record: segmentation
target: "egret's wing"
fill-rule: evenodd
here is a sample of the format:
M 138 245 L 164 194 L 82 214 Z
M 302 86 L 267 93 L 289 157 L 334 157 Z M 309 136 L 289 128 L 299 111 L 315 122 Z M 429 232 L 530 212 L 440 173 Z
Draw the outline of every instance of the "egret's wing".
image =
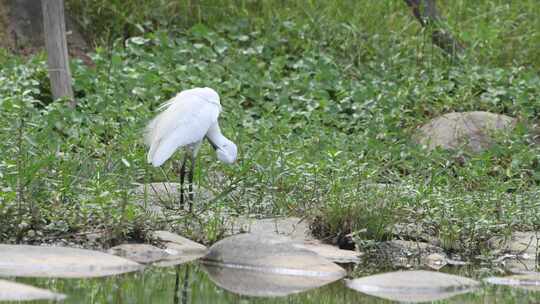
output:
M 155 166 L 159 166 L 165 162 L 179 147 L 202 141 L 210 126 L 217 121 L 220 109 L 217 105 L 205 101 L 198 97 L 193 95 L 181 93 L 160 107 L 165 109 L 160 114 L 149 123 L 146 130 L 145 139 L 146 144 L 150 146 L 148 157 L 148 162 Z

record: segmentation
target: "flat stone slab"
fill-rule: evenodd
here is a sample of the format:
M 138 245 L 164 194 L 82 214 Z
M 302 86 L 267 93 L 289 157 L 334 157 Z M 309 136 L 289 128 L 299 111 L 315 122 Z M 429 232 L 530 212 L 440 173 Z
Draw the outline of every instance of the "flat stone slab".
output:
M 61 247 L 51 247 L 24 245 L 0 245 L 0 276 L 35 277 L 44 277 L 77 278 L 107 276 L 143 269 L 142 265 L 123 258 L 101 252 L 75 248 Z
M 417 133 L 416 138 L 417 142 L 427 147 L 428 150 L 432 150 L 438 147 L 445 149 L 453 149 L 464 146 L 475 152 L 479 152 L 489 147 L 494 142 L 493 133 L 509 131 L 514 127 L 516 120 L 511 117 L 487 112 L 477 111 L 472 112 L 456 112 L 445 114 L 434 119 L 421 127 Z
M 532 231 L 528 232 L 516 231 L 507 239 L 500 237 L 493 238 L 489 240 L 489 245 L 492 249 L 496 250 L 500 250 L 517 254 L 526 254 L 533 257 L 537 254 L 537 251 L 540 246 L 540 232 L 536 232 Z
M 540 273 L 536 273 L 532 274 L 516 275 L 504 277 L 490 277 L 483 280 L 491 284 L 511 286 L 529 290 L 534 291 L 540 291 Z
M 57 293 L 47 290 L 19 283 L 4 280 L 0 280 L 0 301 L 30 301 L 39 300 L 60 301 L 66 298 L 66 296 L 62 294 Z
M 154 246 L 147 244 L 123 244 L 111 248 L 107 251 L 108 253 L 128 259 L 138 263 L 147 264 L 159 261 L 165 259 L 169 254 L 164 250 Z
M 515 259 L 504 260 L 504 268 L 511 272 L 515 274 L 529 274 L 538 273 L 540 270 L 540 266 L 539 262 L 535 259 L 529 259 L 513 258 Z
M 538 271 L 538 267 L 537 254 L 540 254 L 540 232 L 531 231 L 527 232 L 519 231 L 515 231 L 509 238 L 497 237 L 490 239 L 488 243 L 491 249 L 498 253 L 502 252 L 507 253 L 514 258 L 504 259 L 504 265 L 506 269 L 514 273 L 533 273 Z
M 460 294 L 467 293 L 479 287 L 480 283 L 471 279 L 459 276 L 431 271 L 423 271 L 402 271 L 379 274 L 355 279 L 346 281 L 348 287 L 366 294 L 390 300 L 402 302 L 424 302 L 440 300 Z
M 254 234 L 239 234 L 222 240 L 213 245 L 210 249 L 208 255 L 204 257 L 203 262 L 209 265 L 254 271 L 256 272 L 283 275 L 287 275 L 325 278 L 329 282 L 342 278 L 346 274 L 345 270 L 333 263 L 319 256 L 315 253 L 311 251 L 295 247 L 290 238 L 279 236 L 273 236 Z

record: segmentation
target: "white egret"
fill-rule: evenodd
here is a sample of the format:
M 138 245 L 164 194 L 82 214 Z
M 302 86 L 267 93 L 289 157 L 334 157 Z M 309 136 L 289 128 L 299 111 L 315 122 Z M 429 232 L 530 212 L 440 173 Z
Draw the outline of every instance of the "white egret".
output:
M 189 197 L 189 210 L 192 211 L 193 191 L 193 175 L 196 156 L 204 139 L 208 139 L 215 151 L 219 160 L 230 165 L 237 159 L 237 146 L 222 134 L 218 122 L 218 117 L 221 111 L 220 99 L 218 93 L 210 88 L 194 88 L 181 92 L 158 108 L 159 114 L 146 126 L 145 142 L 149 147 L 147 159 L 154 167 L 161 166 L 178 149 L 183 149 L 185 153 L 180 168 L 180 204 L 182 209 L 184 205 L 184 180 L 186 172 L 186 163 L 189 158 L 190 164 L 188 175 Z

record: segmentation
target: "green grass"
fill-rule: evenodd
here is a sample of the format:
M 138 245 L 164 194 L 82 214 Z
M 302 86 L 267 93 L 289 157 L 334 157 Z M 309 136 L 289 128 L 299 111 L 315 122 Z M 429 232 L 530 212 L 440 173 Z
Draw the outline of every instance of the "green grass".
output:
M 196 86 L 213 86 L 221 95 L 224 109 L 221 120 L 224 133 L 239 144 L 239 162 L 234 167 L 217 163 L 210 147 L 203 147 L 195 180 L 216 193 L 226 193 L 210 205 L 200 233 L 190 226 L 179 232 L 210 242 L 217 240 L 225 214 L 280 215 L 304 215 L 314 221 L 313 230 L 324 240 L 352 232 L 360 241 L 389 239 L 396 223 L 417 223 L 420 229 L 441 240 L 444 248 L 472 254 L 482 253 L 487 238 L 517 230 L 540 229 L 538 190 L 540 149 L 534 143 L 531 127 L 538 119 L 540 88 L 538 39 L 539 10 L 532 0 L 509 5 L 499 1 L 447 1 L 441 9 L 455 35 L 464 41 L 468 50 L 460 61 L 449 60 L 430 41 L 401 1 L 341 1 L 333 4 L 316 1 L 239 1 L 193 2 L 192 10 L 179 10 L 172 1 L 140 1 L 138 9 L 129 9 L 135 2 L 96 2 L 83 7 L 81 1 L 71 0 L 67 5 L 79 16 L 85 30 L 95 34 L 96 52 L 92 55 L 96 68 L 87 67 L 75 59 L 71 66 L 79 106 L 72 111 L 61 102 L 51 100 L 44 54 L 25 59 L 0 52 L 0 118 L 3 122 L 0 133 L 0 240 L 4 242 L 33 241 L 43 236 L 67 237 L 88 231 L 106 231 L 106 245 L 131 238 L 144 238 L 144 231 L 160 227 L 160 222 L 136 208 L 131 190 L 135 183 L 176 179 L 171 161 L 161 170 L 147 166 L 141 132 L 158 105 L 181 90 Z M 436 150 L 429 154 L 411 140 L 417 127 L 431 118 L 452 111 L 480 110 L 516 116 L 520 122 L 513 133 L 500 139 L 490 150 L 477 154 Z M 121 38 L 125 33 L 138 35 L 124 42 Z M 212 178 L 219 171 L 225 182 Z M 374 184 L 393 184 L 382 189 Z

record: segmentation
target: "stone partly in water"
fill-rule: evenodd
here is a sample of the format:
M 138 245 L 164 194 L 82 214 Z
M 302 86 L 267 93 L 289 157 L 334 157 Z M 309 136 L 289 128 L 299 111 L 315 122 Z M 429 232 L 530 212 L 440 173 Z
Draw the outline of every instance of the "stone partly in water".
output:
M 143 266 L 132 261 L 119 257 L 101 252 L 82 249 L 62 247 L 52 247 L 21 245 L 0 245 L 0 275 L 5 276 L 30 277 L 49 277 L 72 278 L 95 277 L 112 275 L 139 270 L 143 268 Z
M 339 279 L 346 274 L 344 269 L 308 250 L 295 247 L 293 242 L 289 237 L 252 234 L 239 234 L 220 241 L 210 248 L 209 254 L 203 259 L 203 263 L 210 267 L 208 271 L 212 280 L 224 288 L 242 294 L 258 296 L 279 296 L 294 293 L 321 286 Z M 246 282 L 245 278 L 249 278 Z
M 166 246 L 165 251 L 169 254 L 166 258 L 160 261 L 153 264 L 154 266 L 163 267 L 168 267 L 182 264 L 197 260 L 205 256 L 207 252 L 206 250 L 197 252 L 191 251 L 186 252 L 184 247 L 178 244 L 169 242 L 164 245 Z
M 534 274 L 530 274 L 518 275 L 503 277 L 490 277 L 483 280 L 489 283 L 499 285 L 505 285 L 524 289 L 534 291 L 540 291 L 540 273 L 536 273 Z
M 480 285 L 477 281 L 464 277 L 436 272 L 430 271 L 398 271 L 359 278 L 347 281 L 347 286 L 355 290 L 374 296 L 390 300 L 404 302 L 424 302 L 440 300 L 460 294 L 466 293 L 475 289 Z
M 106 252 L 112 254 L 129 259 L 138 263 L 147 264 L 159 261 L 165 259 L 169 254 L 164 250 L 148 244 L 123 244 L 111 248 Z
M 485 112 L 477 111 L 475 112 L 449 113 L 435 118 L 420 128 L 416 138 L 419 143 L 425 146 L 430 150 L 440 147 L 444 149 L 454 149 L 463 146 L 474 152 L 479 152 L 489 147 L 494 142 L 494 133 L 507 132 L 513 128 L 516 122 L 514 118 L 507 116 Z
M 55 293 L 48 290 L 42 289 L 27 285 L 3 280 L 0 280 L 0 301 L 32 301 L 39 300 L 60 301 L 66 298 L 66 296 L 62 294 Z
M 164 260 L 154 264 L 156 266 L 165 267 L 177 265 L 196 260 L 204 256 L 208 253 L 208 249 L 203 245 L 173 233 L 166 231 L 156 231 L 152 233 L 153 238 L 159 241 L 164 242 L 165 250 L 169 255 Z

